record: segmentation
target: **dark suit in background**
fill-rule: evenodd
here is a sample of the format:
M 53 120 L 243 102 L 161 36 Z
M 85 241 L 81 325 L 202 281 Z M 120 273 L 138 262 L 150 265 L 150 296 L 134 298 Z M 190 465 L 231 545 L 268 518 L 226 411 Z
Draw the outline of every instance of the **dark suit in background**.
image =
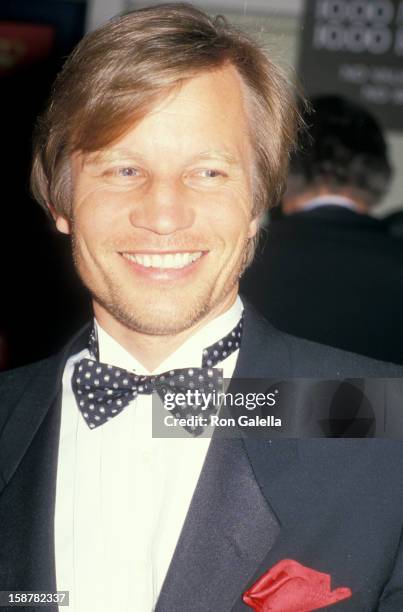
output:
M 388 236 L 382 222 L 367 215 L 357 213 L 339 206 L 321 206 L 312 210 L 293 214 L 272 222 L 268 229 L 267 241 L 262 255 L 258 256 L 241 283 L 242 291 L 263 314 L 277 327 L 292 334 L 383 360 L 403 363 L 403 244 Z

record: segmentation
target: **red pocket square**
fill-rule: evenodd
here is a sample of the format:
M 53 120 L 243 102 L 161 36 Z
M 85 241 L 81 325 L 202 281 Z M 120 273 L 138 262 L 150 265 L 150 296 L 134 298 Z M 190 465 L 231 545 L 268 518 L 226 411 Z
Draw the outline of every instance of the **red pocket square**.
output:
M 339 588 L 332 591 L 330 575 L 316 571 L 302 565 L 296 561 L 289 559 L 283 559 L 270 569 L 255 582 L 250 589 L 243 594 L 243 602 L 257 612 L 311 612 L 345 599 L 351 597 L 352 593 L 349 588 Z

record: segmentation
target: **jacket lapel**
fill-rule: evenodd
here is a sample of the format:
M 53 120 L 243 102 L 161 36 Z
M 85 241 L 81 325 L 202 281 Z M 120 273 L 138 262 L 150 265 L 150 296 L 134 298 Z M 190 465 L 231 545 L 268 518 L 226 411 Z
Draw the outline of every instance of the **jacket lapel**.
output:
M 214 434 L 206 459 L 179 541 L 156 607 L 156 612 L 189 612 L 212 612 L 218 610 L 247 609 L 241 602 L 242 596 L 265 557 L 276 541 L 280 532 L 280 516 L 273 510 L 271 492 L 262 488 L 255 470 L 273 473 L 273 480 L 281 478 L 280 473 L 295 462 L 295 445 L 282 442 L 272 454 L 267 441 L 249 441 L 245 439 L 224 439 Z M 242 345 L 230 390 L 236 385 L 236 378 L 255 378 L 290 374 L 288 354 L 285 346 L 275 331 L 269 339 L 270 351 L 267 350 L 268 330 L 266 323 L 254 315 L 252 308 L 246 307 Z
M 241 441 L 214 438 L 212 442 L 170 567 L 155 612 L 166 612 L 174 610 L 178 612 L 203 612 L 231 609 L 245 588 L 248 581 L 274 542 L 279 532 L 279 524 L 259 490 Z
M 54 591 L 56 587 L 54 548 L 54 513 L 61 406 L 61 381 L 65 363 L 70 352 L 75 352 L 77 340 L 81 343 L 83 335 L 81 331 L 61 354 L 29 367 L 26 383 L 16 404 L 1 433 L 0 448 L 0 585 L 3 590 L 25 590 Z M 11 390 L 15 397 L 17 389 L 11 384 Z

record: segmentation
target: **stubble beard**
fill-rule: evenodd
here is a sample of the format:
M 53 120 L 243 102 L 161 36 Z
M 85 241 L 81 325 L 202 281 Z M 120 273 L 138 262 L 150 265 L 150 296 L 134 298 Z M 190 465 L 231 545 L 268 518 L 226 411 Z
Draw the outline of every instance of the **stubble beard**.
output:
M 168 287 L 147 294 L 147 289 L 140 287 L 129 295 L 125 286 L 114 281 L 113 269 L 108 270 L 98 268 L 102 277 L 102 282 L 94 282 L 94 275 L 89 272 L 73 232 L 72 237 L 72 250 L 74 263 L 79 277 L 90 293 L 93 300 L 103 308 L 110 316 L 127 329 L 141 334 L 155 336 L 174 336 L 198 324 L 229 295 L 239 281 L 239 277 L 244 265 L 246 248 L 219 295 L 214 296 L 215 285 L 206 283 L 189 296 L 180 295 L 177 290 L 171 292 Z M 164 303 L 168 294 L 170 299 Z

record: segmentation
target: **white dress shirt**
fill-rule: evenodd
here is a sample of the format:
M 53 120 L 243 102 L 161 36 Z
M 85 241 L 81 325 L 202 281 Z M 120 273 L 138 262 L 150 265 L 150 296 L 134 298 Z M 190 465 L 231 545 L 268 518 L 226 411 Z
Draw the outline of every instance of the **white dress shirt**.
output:
M 76 360 L 90 356 L 87 349 L 67 360 L 63 378 L 62 411 L 58 464 L 55 517 L 55 545 L 57 589 L 70 591 L 70 612 L 151 612 L 155 606 L 181 531 L 209 446 L 210 438 L 152 438 L 152 396 L 140 395 L 116 417 L 96 429 L 89 428 L 77 407 L 71 386 L 72 373 Z M 176 368 L 200 367 L 203 349 L 218 341 L 236 326 L 244 309 L 239 297 L 230 309 L 198 331 L 160 365 L 153 373 L 159 373 Z M 146 375 L 151 374 L 97 324 L 100 361 Z M 239 350 L 219 364 L 226 378 L 232 378 Z

